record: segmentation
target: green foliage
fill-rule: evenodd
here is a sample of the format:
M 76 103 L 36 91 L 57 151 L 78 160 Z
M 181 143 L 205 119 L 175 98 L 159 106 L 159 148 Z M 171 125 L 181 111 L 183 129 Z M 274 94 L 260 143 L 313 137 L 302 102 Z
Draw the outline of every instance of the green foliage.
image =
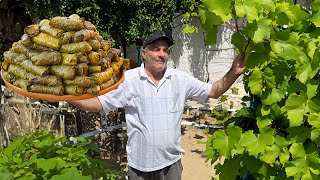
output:
M 227 121 L 230 117 L 229 113 L 228 112 L 228 111 L 222 109 L 222 110 L 213 109 L 209 116 L 212 117 L 214 117 L 216 120 L 215 124 L 221 124 Z
M 98 148 L 87 140 L 78 136 L 76 139 L 77 143 L 73 144 L 68 143 L 65 136 L 56 136 L 45 131 L 36 131 L 36 132 L 26 135 L 18 137 L 12 141 L 10 145 L 4 149 L 0 149 L 0 179 L 47 179 L 58 180 L 69 179 L 67 180 L 76 179 L 74 180 L 83 179 L 98 179 L 102 177 L 105 179 L 114 179 L 120 176 L 112 172 L 108 166 L 100 160 L 92 158 L 88 154 L 88 150 L 97 150 Z
M 214 162 L 221 156 L 226 157 L 225 163 L 216 166 L 216 172 L 219 173 L 220 179 L 237 179 L 245 176 L 248 172 L 257 179 L 318 179 L 320 172 L 320 160 L 319 156 L 320 148 L 320 93 L 319 89 L 320 81 L 320 55 L 318 47 L 320 43 L 320 0 L 314 0 L 310 9 L 304 8 L 290 0 L 266 0 L 262 1 L 252 0 L 204 0 L 199 8 L 198 13 L 202 26 L 207 35 L 206 44 L 215 44 L 217 27 L 229 21 L 234 21 L 237 31 L 232 37 L 232 42 L 238 52 L 245 52 L 246 71 L 243 78 L 245 89 L 250 96 L 243 99 L 251 100 L 250 107 L 244 107 L 235 114 L 226 130 L 218 130 L 210 137 L 206 143 L 207 160 Z
M 232 94 L 238 95 L 239 93 L 239 88 L 235 87 L 233 87 L 231 88 Z

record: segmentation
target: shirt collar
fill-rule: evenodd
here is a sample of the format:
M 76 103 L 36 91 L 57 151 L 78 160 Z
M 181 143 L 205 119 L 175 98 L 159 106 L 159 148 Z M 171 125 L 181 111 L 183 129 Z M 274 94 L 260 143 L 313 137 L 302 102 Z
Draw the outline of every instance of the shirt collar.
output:
M 144 67 L 144 63 L 142 63 L 138 70 L 140 77 L 143 77 L 147 78 L 147 75 L 144 69 L 145 65 Z M 166 67 L 164 75 L 163 79 L 164 78 L 170 78 L 172 74 L 171 69 L 167 67 Z

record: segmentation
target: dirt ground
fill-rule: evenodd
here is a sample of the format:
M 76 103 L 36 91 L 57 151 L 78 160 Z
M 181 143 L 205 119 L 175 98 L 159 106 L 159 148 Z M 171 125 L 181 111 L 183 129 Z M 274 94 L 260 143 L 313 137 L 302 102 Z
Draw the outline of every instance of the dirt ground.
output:
M 199 144 L 198 141 L 204 142 L 207 140 L 207 136 L 205 131 L 204 129 L 200 129 L 193 126 L 186 126 L 184 132 L 182 136 L 182 147 L 185 151 L 185 153 L 182 157 L 183 170 L 182 175 L 182 180 L 211 180 L 214 175 L 215 177 L 215 171 L 211 165 L 210 162 L 205 162 L 205 158 L 206 158 L 205 154 L 203 152 L 205 149 L 205 144 Z

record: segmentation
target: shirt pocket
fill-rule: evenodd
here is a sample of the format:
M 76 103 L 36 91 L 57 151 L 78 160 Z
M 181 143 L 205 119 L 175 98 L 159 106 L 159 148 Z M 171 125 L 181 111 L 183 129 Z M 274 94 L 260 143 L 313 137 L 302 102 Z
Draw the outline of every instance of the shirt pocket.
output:
M 182 109 L 182 104 L 183 104 L 180 100 L 180 93 L 174 93 L 170 95 L 169 96 L 169 112 L 173 113 L 176 112 L 181 111 Z

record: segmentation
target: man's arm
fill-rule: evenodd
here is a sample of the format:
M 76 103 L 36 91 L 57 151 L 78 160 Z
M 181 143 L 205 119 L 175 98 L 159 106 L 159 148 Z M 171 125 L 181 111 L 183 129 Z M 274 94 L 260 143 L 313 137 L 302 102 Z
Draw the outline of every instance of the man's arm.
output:
M 224 93 L 228 90 L 238 77 L 243 73 L 245 66 L 245 64 L 243 60 L 244 59 L 244 55 L 242 52 L 241 54 L 237 56 L 233 62 L 231 69 L 228 72 L 224 77 L 212 84 L 211 90 L 209 94 L 209 98 L 213 98 L 217 99 L 218 98 Z
M 78 108 L 84 110 L 84 111 L 95 112 L 99 112 L 103 109 L 102 108 L 101 104 L 97 97 L 93 97 L 95 98 L 86 99 L 82 100 L 70 101 L 68 103 L 72 104 Z

